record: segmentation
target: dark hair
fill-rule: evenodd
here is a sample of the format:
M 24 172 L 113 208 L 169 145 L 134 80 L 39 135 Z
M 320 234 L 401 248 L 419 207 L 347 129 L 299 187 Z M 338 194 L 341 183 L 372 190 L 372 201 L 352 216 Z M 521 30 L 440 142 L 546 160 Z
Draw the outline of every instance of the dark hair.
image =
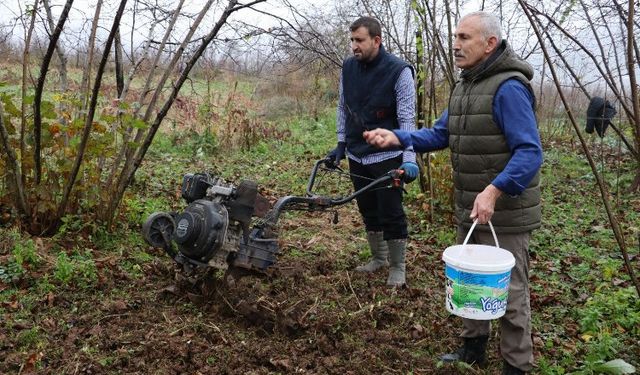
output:
M 377 35 L 381 37 L 381 26 L 378 20 L 374 18 L 366 16 L 363 16 L 354 21 L 350 26 L 350 31 L 352 32 L 356 31 L 359 27 L 365 27 L 368 31 L 370 37 L 374 39 Z

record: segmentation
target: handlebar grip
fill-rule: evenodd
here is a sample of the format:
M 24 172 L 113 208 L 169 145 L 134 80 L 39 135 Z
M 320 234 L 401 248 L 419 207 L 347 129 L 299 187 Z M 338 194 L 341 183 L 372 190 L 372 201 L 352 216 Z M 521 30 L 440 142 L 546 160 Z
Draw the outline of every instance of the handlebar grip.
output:
M 398 169 L 393 171 L 393 178 L 392 183 L 393 187 L 402 187 L 402 184 L 404 181 L 403 175 L 405 174 L 405 171 L 401 169 Z

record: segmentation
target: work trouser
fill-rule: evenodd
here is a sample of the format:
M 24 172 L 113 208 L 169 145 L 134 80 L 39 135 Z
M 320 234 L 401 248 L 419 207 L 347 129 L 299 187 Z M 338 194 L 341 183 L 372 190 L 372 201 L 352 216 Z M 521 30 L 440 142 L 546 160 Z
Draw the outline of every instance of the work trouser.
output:
M 359 211 L 362 216 L 367 232 L 384 232 L 383 236 L 384 240 L 404 239 L 408 237 L 406 217 L 402 205 L 402 190 L 398 188 L 379 187 L 364 193 L 356 198 Z M 399 167 L 402 161 L 401 155 L 397 157 L 382 161 L 378 163 L 364 165 L 349 159 L 349 166 L 355 191 L 359 190 L 374 180 L 388 172 Z
M 510 251 L 517 262 L 511 272 L 506 313 L 500 320 L 500 349 L 502 357 L 513 366 L 525 371 L 531 371 L 533 364 L 533 344 L 531 334 L 531 318 L 530 297 L 528 277 L 529 263 L 529 256 L 528 249 L 531 232 L 498 234 L 499 247 Z M 483 321 L 481 320 L 463 319 L 464 325 L 461 337 L 468 338 L 490 335 L 490 320 Z M 472 234 L 468 243 L 496 246 L 491 232 L 481 232 L 476 229 Z M 458 244 L 462 243 L 467 234 L 466 230 L 459 226 L 457 236 Z

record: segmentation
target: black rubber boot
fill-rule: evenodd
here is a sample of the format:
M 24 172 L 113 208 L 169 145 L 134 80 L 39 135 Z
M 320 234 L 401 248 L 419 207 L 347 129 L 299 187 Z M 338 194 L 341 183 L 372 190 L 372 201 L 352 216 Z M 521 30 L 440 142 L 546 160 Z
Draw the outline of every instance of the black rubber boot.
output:
M 453 353 L 444 354 L 440 359 L 444 362 L 449 363 L 461 361 L 470 364 L 475 364 L 479 366 L 483 366 L 486 365 L 486 349 L 488 340 L 488 336 L 480 336 L 473 338 L 464 338 L 463 346 Z
M 517 375 L 526 374 L 525 372 L 515 367 L 510 364 L 505 360 L 504 362 L 503 360 L 503 369 L 502 374 L 505 375 Z

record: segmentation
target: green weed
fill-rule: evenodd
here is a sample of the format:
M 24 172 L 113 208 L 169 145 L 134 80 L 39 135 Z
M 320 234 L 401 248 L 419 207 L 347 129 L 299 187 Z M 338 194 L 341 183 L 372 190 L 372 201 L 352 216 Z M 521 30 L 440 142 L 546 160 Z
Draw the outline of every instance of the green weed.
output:
M 62 223 L 55 237 L 60 239 L 65 237 L 72 233 L 76 233 L 83 229 L 86 224 L 87 226 L 87 220 L 77 215 L 66 215 L 61 218 Z
M 15 262 L 9 262 L 4 265 L 0 265 L 0 281 L 8 284 L 11 283 L 15 283 L 19 281 L 23 276 L 25 272 L 24 268 Z
M 106 357 L 99 359 L 98 362 L 101 366 L 105 367 L 109 367 L 110 366 L 115 362 L 115 358 L 111 357 Z
M 37 326 L 31 328 L 20 332 L 17 337 L 17 341 L 18 345 L 21 350 L 27 350 L 39 348 L 43 345 L 46 340 L 42 335 L 41 329 Z
M 146 197 L 135 195 L 137 196 L 126 195 L 124 202 L 124 211 L 127 218 L 127 222 L 141 225 L 151 213 L 166 210 L 168 203 L 165 198 Z
M 611 288 L 603 288 L 597 291 L 585 304 L 584 308 L 579 310 L 578 313 L 581 331 L 593 335 L 599 332 L 617 330 L 621 328 L 634 334 L 640 333 L 640 300 L 637 299 L 635 289 L 630 287 L 613 291 Z
M 36 265 L 39 259 L 36 251 L 36 247 L 34 241 L 30 239 L 15 242 L 12 254 L 16 263 L 23 267 L 25 264 Z
M 24 237 L 15 229 L 0 232 L 0 236 L 4 236 L 7 243 L 10 250 L 10 255 L 7 259 L 6 263 L 0 265 L 0 281 L 7 283 L 15 283 L 22 279 L 27 274 L 27 270 L 31 267 L 36 266 L 39 262 L 39 257 L 37 253 L 35 242 L 30 238 Z
M 358 259 L 361 261 L 365 261 L 371 258 L 372 255 L 370 250 L 367 246 L 366 248 L 362 248 L 358 253 Z
M 59 281 L 62 285 L 66 285 L 73 281 L 80 287 L 85 287 L 93 284 L 97 279 L 97 270 L 90 251 L 87 250 L 83 253 L 76 252 L 70 258 L 63 250 L 58 254 L 54 270 L 54 278 Z
M 595 340 L 593 339 L 586 343 L 586 354 L 584 357 L 584 365 L 581 370 L 590 373 L 596 373 L 596 367 L 609 359 L 614 359 L 616 355 L 622 347 L 622 343 L 619 339 L 607 332 L 600 333 Z
M 190 138 L 188 144 L 191 149 L 191 153 L 192 157 L 197 157 L 201 158 L 207 156 L 213 155 L 217 150 L 219 146 L 219 142 L 216 135 L 208 128 L 201 134 L 199 134 L 194 132 L 190 134 Z
M 60 252 L 57 257 L 56 262 L 54 273 L 54 277 L 60 282 L 64 285 L 68 284 L 71 280 L 73 276 L 73 266 L 69 257 L 65 252 Z
M 142 267 L 138 263 L 129 261 L 125 261 L 121 263 L 121 268 L 130 276 L 137 279 L 141 278 L 143 275 Z
M 49 275 L 45 275 L 42 277 L 37 281 L 36 288 L 39 294 L 44 295 L 55 290 L 55 285 L 51 283 L 50 278 L 49 280 Z
M 537 363 L 538 366 L 537 371 L 542 375 L 561 375 L 566 373 L 565 369 L 561 366 L 557 364 L 553 363 L 546 357 L 538 358 Z

